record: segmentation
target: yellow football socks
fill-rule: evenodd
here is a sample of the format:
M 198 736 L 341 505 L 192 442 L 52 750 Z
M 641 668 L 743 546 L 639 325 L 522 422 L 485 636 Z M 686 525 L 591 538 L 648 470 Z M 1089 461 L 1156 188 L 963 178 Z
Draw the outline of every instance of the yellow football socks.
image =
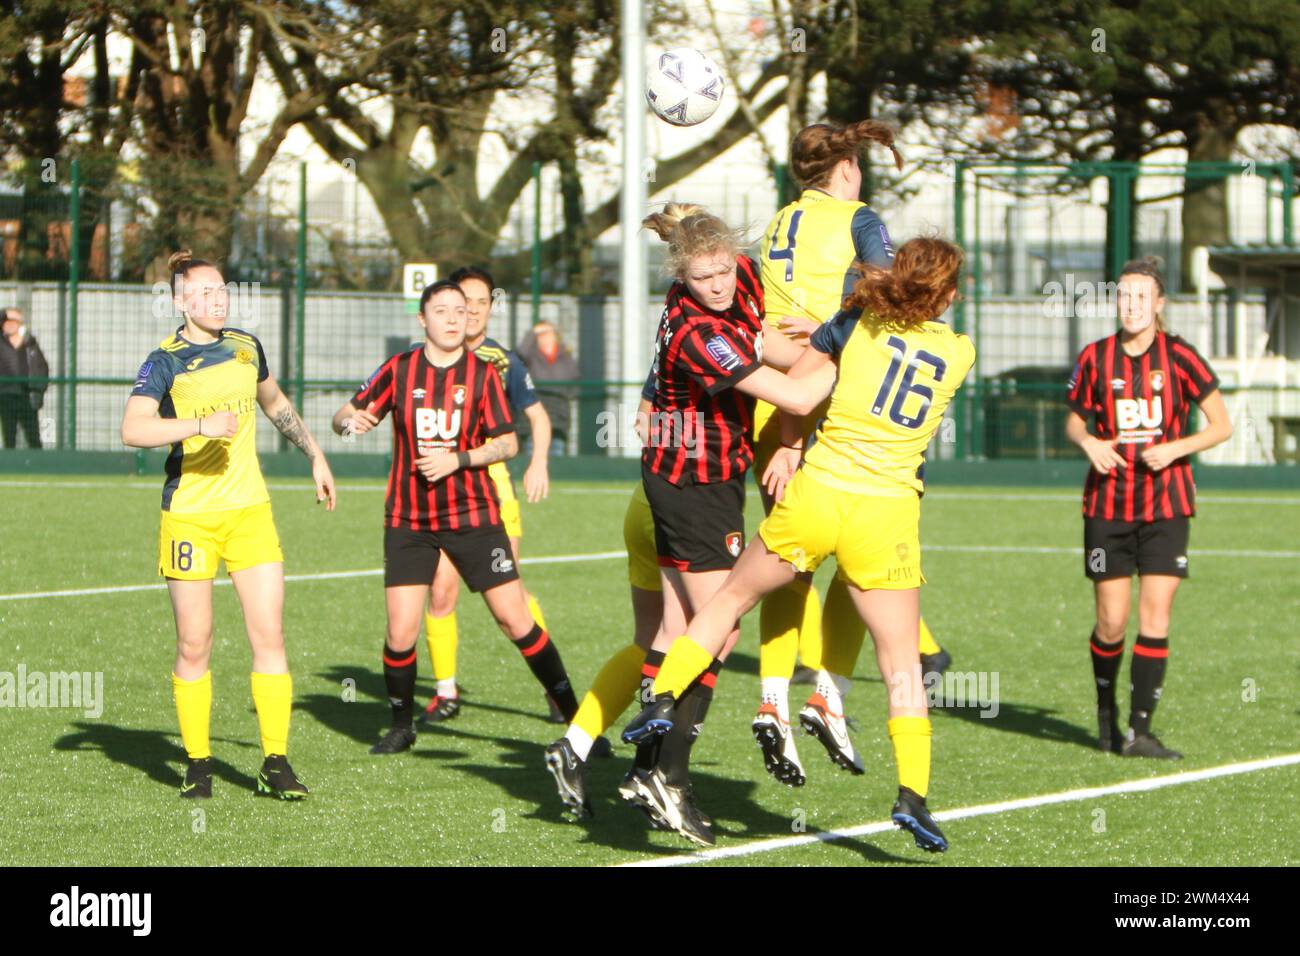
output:
M 925 655 L 936 655 L 942 650 L 935 640 L 933 635 L 926 624 L 923 618 L 921 618 L 919 632 L 919 653 Z
M 443 617 L 436 618 L 426 611 L 425 616 L 425 632 L 431 660 L 431 667 L 435 680 L 449 680 L 455 678 L 457 663 L 458 634 L 455 611 Z
M 834 674 L 850 677 L 853 673 L 866 636 L 866 627 L 849 593 L 847 586 L 837 575 L 832 581 L 827 591 L 822 630 L 823 636 L 822 667 Z M 814 666 L 805 659 L 806 666 Z
M 761 602 L 759 621 L 760 643 L 760 678 L 789 678 L 794 669 L 805 619 L 805 609 L 810 601 L 820 603 L 817 594 L 808 582 L 796 580 L 766 596 Z
M 679 699 L 692 682 L 708 669 L 713 660 L 713 655 L 688 637 L 683 635 L 674 641 L 664 661 L 654 682 L 653 693 L 657 695 L 668 692 L 673 694 L 675 699 Z
M 889 719 L 887 725 L 895 754 L 900 786 L 907 787 L 924 798 L 928 790 L 931 761 L 931 723 L 928 717 L 903 716 Z
M 806 667 L 818 671 L 823 665 L 823 608 L 817 589 L 809 582 L 805 583 L 806 592 L 802 606 L 802 614 L 798 631 L 798 647 L 799 661 Z M 784 674 L 793 674 L 793 667 Z
M 641 680 L 641 668 L 646 651 L 633 644 L 622 648 L 609 659 L 597 674 L 571 723 L 579 728 L 591 739 L 600 736 L 627 707 L 635 695 Z
M 290 674 L 268 674 L 253 672 L 251 676 L 252 694 L 258 720 L 264 757 L 274 754 L 286 755 L 292 703 L 292 680 Z
M 527 594 L 527 605 L 530 613 L 536 624 L 544 630 L 548 630 L 542 611 L 538 602 L 532 594 Z
M 183 680 L 173 673 L 172 678 L 174 696 L 183 744 L 189 759 L 211 758 L 210 739 L 210 718 L 212 698 L 212 677 L 210 670 L 194 680 Z

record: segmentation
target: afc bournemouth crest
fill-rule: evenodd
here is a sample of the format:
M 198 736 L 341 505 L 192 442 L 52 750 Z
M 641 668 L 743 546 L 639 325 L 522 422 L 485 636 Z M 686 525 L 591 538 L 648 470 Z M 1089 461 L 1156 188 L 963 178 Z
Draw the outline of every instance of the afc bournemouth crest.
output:
M 1162 391 L 1165 380 L 1165 373 L 1161 370 L 1151 370 L 1148 375 L 1150 386 L 1153 392 L 1158 393 Z
M 456 385 L 453 389 L 453 401 L 456 406 L 460 406 L 464 404 L 466 391 L 466 387 L 463 385 Z
M 726 548 L 733 557 L 738 557 L 741 553 L 743 542 L 743 535 L 739 532 L 731 532 L 726 535 Z

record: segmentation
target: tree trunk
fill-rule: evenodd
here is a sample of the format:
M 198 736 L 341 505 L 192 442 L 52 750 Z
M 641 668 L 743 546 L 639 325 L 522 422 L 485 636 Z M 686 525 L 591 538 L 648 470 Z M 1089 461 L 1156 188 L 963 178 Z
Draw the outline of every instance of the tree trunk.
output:
M 1226 176 L 1185 178 L 1181 218 L 1181 291 L 1194 291 L 1191 263 L 1192 251 L 1199 246 L 1227 244 L 1230 240 Z M 1208 108 L 1198 116 L 1196 129 L 1188 132 L 1188 161 L 1231 161 L 1237 130 L 1228 118 L 1231 114 L 1226 110 L 1212 110 Z
M 584 201 L 582 184 L 577 163 L 576 151 L 572 150 L 558 161 L 564 216 L 563 250 L 568 291 L 574 294 L 589 294 L 594 290 L 595 280 L 593 257 L 593 241 L 588 229 L 583 207 Z

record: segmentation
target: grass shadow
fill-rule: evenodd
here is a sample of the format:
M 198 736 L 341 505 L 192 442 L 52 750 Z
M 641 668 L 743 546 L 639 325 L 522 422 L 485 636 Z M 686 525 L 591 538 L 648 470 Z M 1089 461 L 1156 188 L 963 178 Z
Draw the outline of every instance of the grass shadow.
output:
M 368 747 L 391 725 L 391 710 L 387 702 L 387 690 L 383 674 L 363 668 L 337 666 L 314 675 L 341 687 L 339 693 L 310 694 L 295 701 L 295 709 L 308 713 L 325 727 Z M 532 718 L 546 723 L 546 716 L 500 705 L 477 702 L 467 696 L 461 687 L 462 714 L 482 710 Z M 416 700 L 418 709 L 436 692 L 433 682 L 417 683 Z M 440 732 L 449 722 L 417 727 L 421 735 Z M 447 757 L 462 757 L 466 754 L 448 751 L 443 754 Z
M 338 684 L 342 689 L 338 694 L 328 693 L 306 695 L 295 701 L 295 710 L 309 714 L 324 727 L 368 749 L 391 727 L 391 709 L 387 702 L 387 693 L 383 675 L 358 668 L 335 667 L 316 676 Z M 467 755 L 461 751 L 442 751 L 438 755 L 446 759 L 458 759 Z M 420 688 L 417 684 L 417 702 L 432 693 L 432 687 Z M 344 681 L 353 681 L 350 688 Z
M 1054 716 L 1059 711 L 1037 706 L 1001 702 L 996 717 L 982 717 L 980 707 L 966 707 L 936 708 L 934 712 L 1006 732 L 1017 733 L 1044 740 L 1096 749 L 1095 734 L 1089 729 L 1085 729 Z
M 134 768 L 154 782 L 176 790 L 182 782 L 186 755 L 184 749 L 176 743 L 179 733 L 170 731 L 135 729 L 98 722 L 74 722 L 75 731 L 57 739 L 52 747 L 59 751 L 90 752 L 99 751 L 110 761 Z M 238 770 L 214 755 L 213 770 L 215 776 L 237 787 L 254 789 L 256 778 Z M 225 738 L 213 738 L 213 742 L 256 750 L 260 765 L 260 748 L 250 742 Z
M 743 674 L 755 677 L 760 677 L 759 660 L 757 656 L 733 650 L 726 660 L 724 672 Z

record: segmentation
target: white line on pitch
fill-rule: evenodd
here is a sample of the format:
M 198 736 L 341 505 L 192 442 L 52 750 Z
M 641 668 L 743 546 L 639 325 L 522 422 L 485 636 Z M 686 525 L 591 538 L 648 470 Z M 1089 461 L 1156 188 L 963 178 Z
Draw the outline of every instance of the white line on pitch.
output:
M 944 489 L 940 487 L 927 492 L 927 498 L 939 500 L 978 500 L 1028 502 L 1036 501 L 1051 502 L 1080 501 L 1080 493 L 969 492 Z M 156 480 L 103 481 L 87 480 L 60 481 L 56 479 L 43 481 L 25 480 L 0 480 L 0 487 L 13 488 L 62 488 L 79 489 L 102 488 L 125 488 L 141 490 L 161 490 L 161 482 Z M 1273 496 L 1219 495 L 1212 492 L 1199 495 L 1199 501 L 1208 504 L 1276 505 L 1300 506 L 1300 496 Z M 628 494 L 635 484 L 635 478 L 630 478 L 626 484 L 551 488 L 553 494 Z M 343 491 L 385 492 L 387 486 L 385 482 L 351 483 L 345 480 L 339 484 Z M 271 490 L 293 491 L 312 490 L 313 485 L 303 482 L 292 483 L 272 482 L 267 487 Z
M 1080 552 L 1074 547 L 1039 546 L 946 545 L 927 544 L 923 546 L 923 551 L 957 553 L 1061 554 L 1076 555 Z M 165 585 L 161 583 L 9 594 L 0 594 L 0 602 L 37 599 L 125 593 L 164 589 Z M 1300 551 L 1229 550 L 1221 549 L 1194 549 L 1189 553 L 1198 557 L 1254 558 L 1271 559 L 1300 559 Z M 627 557 L 625 550 L 521 558 L 521 564 L 555 564 L 594 561 Z M 368 569 L 310 574 L 286 575 L 285 582 L 312 581 L 377 576 L 382 573 L 381 569 Z M 229 585 L 229 578 L 219 578 L 214 581 L 218 585 Z
M 1061 554 L 1081 555 L 1081 550 L 1077 547 L 1045 546 L 948 545 L 923 544 L 922 551 L 930 551 L 967 553 L 1006 553 Z M 1195 556 L 1254 558 L 1272 558 L 1289 559 L 1300 558 L 1300 551 L 1278 551 L 1192 548 L 1188 553 Z
M 1082 493 L 1028 493 L 1006 492 L 966 492 L 940 489 L 926 491 L 926 499 L 947 500 L 998 500 L 1022 502 L 1031 501 L 1055 502 L 1060 501 L 1080 502 Z M 1273 496 L 1217 495 L 1213 493 L 1197 494 L 1197 502 L 1208 504 L 1255 504 L 1300 505 L 1300 496 Z
M 86 489 L 101 488 L 162 491 L 162 484 L 159 480 L 103 481 L 82 480 L 72 481 L 58 481 L 0 480 L 0 487 L 11 488 Z M 291 483 L 267 482 L 268 490 L 299 491 L 314 491 L 314 485 L 303 482 Z M 354 484 L 343 482 L 338 486 L 347 491 L 385 491 L 387 486 L 385 483 Z
M 148 591 L 165 589 L 166 585 L 162 583 L 146 584 L 10 594 L 0 594 L 0 602 L 49 598 L 59 598 Z M 542 556 L 522 558 L 520 564 L 558 564 L 601 560 L 626 557 L 626 552 L 621 550 L 585 554 Z M 284 576 L 287 583 L 380 576 L 383 569 L 357 570 L 303 574 L 292 574 Z M 213 582 L 219 586 L 227 586 L 231 584 L 229 578 L 218 578 Z
M 1300 764 L 1300 752 L 1285 755 L 1150 778 L 1126 781 L 1106 786 L 1084 788 L 933 813 L 936 820 L 946 822 L 1045 806 L 1083 801 L 1120 794 L 1147 792 L 1184 784 Z M 836 830 L 750 842 L 735 846 L 620 864 L 624 867 L 670 867 L 746 856 L 885 832 L 895 827 L 891 821 L 882 821 Z

